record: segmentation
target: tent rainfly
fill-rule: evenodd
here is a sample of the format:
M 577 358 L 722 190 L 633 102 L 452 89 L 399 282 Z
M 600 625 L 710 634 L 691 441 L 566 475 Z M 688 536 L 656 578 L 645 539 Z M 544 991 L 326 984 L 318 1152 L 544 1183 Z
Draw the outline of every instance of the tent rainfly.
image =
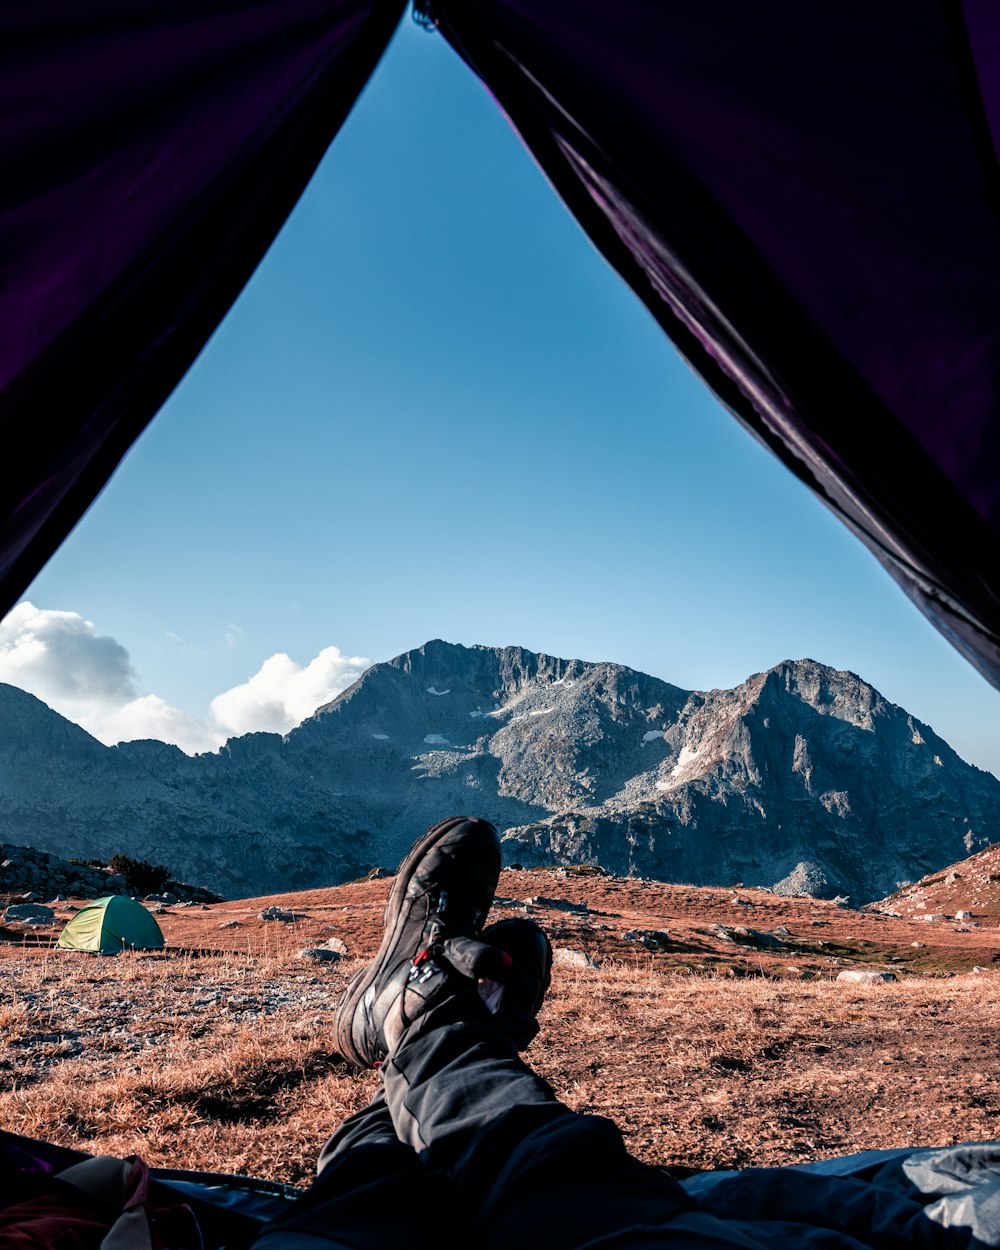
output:
M 108 896 L 93 901 L 76 913 L 65 926 L 56 944 L 58 948 L 98 952 L 103 954 L 118 953 L 125 949 L 162 949 L 165 944 L 163 934 L 157 922 L 144 906 L 130 898 L 123 896 Z
M 415 0 L 415 17 L 446 40 L 481 79 L 584 231 L 725 406 L 850 528 L 951 643 L 1000 689 L 1000 6 L 993 0 L 844 0 L 840 3 L 642 0 Z M 4 256 L 0 303 L 0 432 L 7 452 L 0 477 L 0 616 L 14 606 L 194 361 L 267 252 L 390 41 L 404 0 L 229 0 L 207 3 L 36 0 L 0 6 L 1 91 L 8 106 L 0 133 Z

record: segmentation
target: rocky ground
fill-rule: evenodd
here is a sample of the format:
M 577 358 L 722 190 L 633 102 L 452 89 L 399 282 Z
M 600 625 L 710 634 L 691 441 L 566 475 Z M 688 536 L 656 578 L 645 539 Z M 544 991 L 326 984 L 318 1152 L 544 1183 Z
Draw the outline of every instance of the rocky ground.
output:
M 504 871 L 494 915 L 529 914 L 546 929 L 559 953 L 541 1035 L 528 1056 L 572 1107 L 614 1117 L 641 1158 L 680 1170 L 794 1162 L 871 1148 L 999 1137 L 1000 878 L 994 849 L 864 911 L 756 890 L 703 889 L 559 870 Z M 378 943 L 388 880 L 377 879 L 328 889 L 210 905 L 152 906 L 167 938 L 167 950 L 108 958 L 59 951 L 51 944 L 74 901 L 52 903 L 58 923 L 48 928 L 9 922 L 0 945 L 0 1124 L 13 1131 L 101 1153 L 139 1153 L 152 1164 L 252 1174 L 305 1184 L 324 1136 L 376 1089 L 374 1076 L 351 1072 L 331 1049 L 330 1021 L 342 985 Z M 867 974 L 862 982 L 839 979 L 844 972 Z

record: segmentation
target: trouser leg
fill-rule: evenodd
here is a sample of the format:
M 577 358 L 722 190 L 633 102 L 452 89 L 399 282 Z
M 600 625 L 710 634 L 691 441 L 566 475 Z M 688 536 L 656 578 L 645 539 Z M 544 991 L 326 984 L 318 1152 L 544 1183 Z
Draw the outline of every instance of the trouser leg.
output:
M 349 1152 L 361 1146 L 380 1144 L 394 1147 L 400 1144 L 384 1095 L 384 1091 L 380 1088 L 370 1103 L 346 1119 L 324 1144 L 317 1161 L 317 1176 L 321 1177 L 327 1167 L 333 1165 Z
M 385 1247 L 405 1246 L 408 1250 L 449 1250 L 453 1242 L 451 1223 L 452 1205 L 447 1199 L 445 1182 L 425 1168 L 413 1150 L 398 1139 L 382 1091 L 368 1106 L 347 1119 L 325 1144 L 318 1160 L 316 1181 L 281 1220 L 265 1228 L 254 1244 L 254 1250 L 375 1250 Z M 413 1211 L 428 1211 L 428 1217 L 414 1220 Z
M 382 1068 L 386 1098 L 397 1132 L 430 1168 L 449 1174 L 456 1197 L 480 1246 L 510 1247 L 529 1239 L 547 1250 L 566 1250 L 636 1224 L 659 1224 L 698 1207 L 677 1184 L 659 1170 L 634 1160 L 627 1152 L 617 1126 L 602 1117 L 576 1114 L 559 1102 L 550 1086 L 524 1063 L 491 1016 L 474 1001 L 455 998 L 431 1010 L 406 1032 L 397 1052 Z

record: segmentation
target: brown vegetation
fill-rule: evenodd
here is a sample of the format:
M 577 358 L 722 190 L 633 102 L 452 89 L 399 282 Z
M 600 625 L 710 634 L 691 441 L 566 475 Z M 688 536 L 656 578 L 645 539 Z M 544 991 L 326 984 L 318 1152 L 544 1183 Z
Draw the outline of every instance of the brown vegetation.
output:
M 573 1108 L 614 1117 L 639 1157 L 681 1170 L 786 1163 L 875 1147 L 936 1144 L 999 1136 L 1000 1080 L 997 1075 L 1000 929 L 985 903 L 971 925 L 897 918 L 753 890 L 712 890 L 585 875 L 507 871 L 500 881 L 498 915 L 528 906 L 557 946 L 588 953 L 599 967 L 559 963 L 530 1060 Z M 377 944 L 388 881 L 373 881 L 273 898 L 167 910 L 159 916 L 169 950 L 102 958 L 0 941 L 0 1123 L 10 1130 L 99 1153 L 139 1153 L 151 1164 L 249 1174 L 306 1184 L 325 1136 L 376 1090 L 375 1076 L 351 1071 L 331 1051 L 331 1018 L 342 985 Z M 835 981 L 843 967 L 895 968 L 898 982 L 867 986 Z M 313 963 L 297 953 L 332 936 L 345 940 L 350 955 L 339 962 Z M 299 918 L 288 924 L 257 919 L 268 904 L 292 909 Z

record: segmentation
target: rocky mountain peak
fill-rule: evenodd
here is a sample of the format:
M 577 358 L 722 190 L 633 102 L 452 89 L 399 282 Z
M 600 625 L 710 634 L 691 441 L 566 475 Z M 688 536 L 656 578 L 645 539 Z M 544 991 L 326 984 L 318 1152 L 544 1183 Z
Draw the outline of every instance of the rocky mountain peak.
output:
M 0 740 L 9 751 L 16 752 L 21 748 L 34 752 L 42 742 L 54 759 L 70 756 L 86 760 L 107 749 L 82 728 L 55 712 L 35 696 L 12 685 L 0 683 Z
M 782 702 L 790 698 L 799 700 L 821 714 L 832 716 L 863 728 L 872 729 L 876 717 L 894 709 L 872 686 L 852 672 L 836 670 L 810 659 L 783 661 L 764 674 L 760 697 L 765 702 L 770 696 Z
M 0 722 L 17 720 L 25 730 L 0 740 L 0 798 L 9 823 L 2 836 L 65 854 L 110 854 L 126 848 L 231 896 L 343 880 L 376 863 L 394 865 L 417 833 L 444 815 L 465 812 L 485 816 L 503 830 L 508 859 L 530 865 L 597 863 L 613 872 L 697 884 L 755 884 L 870 900 L 1000 837 L 1000 781 L 965 764 L 935 734 L 858 677 L 809 660 L 785 661 L 729 690 L 689 691 L 619 664 L 557 658 L 516 647 L 462 646 L 437 639 L 369 669 L 357 683 L 286 736 L 255 734 L 231 740 L 219 753 L 191 758 L 153 743 L 108 750 L 19 691 L 0 701 Z M 55 739 L 76 734 L 87 758 L 63 750 L 58 775 L 50 768 Z

